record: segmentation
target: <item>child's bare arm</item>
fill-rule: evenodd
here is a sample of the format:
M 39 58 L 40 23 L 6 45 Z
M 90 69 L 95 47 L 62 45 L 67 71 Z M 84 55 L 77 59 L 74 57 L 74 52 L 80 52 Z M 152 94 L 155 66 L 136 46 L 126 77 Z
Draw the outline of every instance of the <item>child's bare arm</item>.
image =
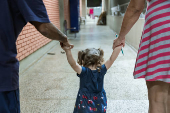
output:
M 70 65 L 73 69 L 73 70 L 79 74 L 81 73 L 82 69 L 82 67 L 75 61 L 73 57 L 70 49 L 66 50 L 65 50 L 67 58 L 68 61 Z
M 112 65 L 114 61 L 115 61 L 119 54 L 121 50 L 122 46 L 123 45 L 116 47 L 113 51 L 111 56 L 110 59 L 106 61 L 105 65 L 107 69 L 108 70 Z

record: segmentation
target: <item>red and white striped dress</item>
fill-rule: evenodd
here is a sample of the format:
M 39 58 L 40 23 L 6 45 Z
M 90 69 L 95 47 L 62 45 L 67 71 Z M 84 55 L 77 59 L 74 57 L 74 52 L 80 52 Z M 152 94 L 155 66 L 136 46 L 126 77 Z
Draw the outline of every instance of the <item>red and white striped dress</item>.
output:
M 147 82 L 148 81 L 163 81 L 169 83 L 170 83 L 170 0 L 148 0 L 148 5 L 146 14 L 145 18 L 145 22 L 144 29 L 142 35 L 138 53 L 135 67 L 134 72 L 134 77 L 135 79 L 140 78 L 145 78 Z

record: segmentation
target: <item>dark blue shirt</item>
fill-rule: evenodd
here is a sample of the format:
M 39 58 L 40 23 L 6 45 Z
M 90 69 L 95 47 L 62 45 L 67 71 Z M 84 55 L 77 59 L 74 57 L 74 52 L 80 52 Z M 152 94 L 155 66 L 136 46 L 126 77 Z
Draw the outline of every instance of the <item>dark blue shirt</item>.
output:
M 0 91 L 6 91 L 15 90 L 19 88 L 19 63 L 17 59 L 16 58 L 17 53 L 16 46 L 16 41 L 18 36 L 23 28 L 27 23 L 28 22 L 34 21 L 46 23 L 49 23 L 50 21 L 48 17 L 47 12 L 44 5 L 42 0 L 0 0 Z
M 101 69 L 99 73 L 98 70 L 92 70 L 88 68 L 84 67 L 82 67 L 82 71 L 80 75 L 77 76 L 80 77 L 80 90 L 83 91 L 91 93 L 99 93 L 103 91 L 104 91 L 104 84 L 103 86 L 104 80 L 104 75 L 106 74 L 107 70 L 105 64 L 103 64 Z
M 100 72 L 97 70 L 92 70 L 86 67 L 82 67 L 82 71 L 80 75 L 77 76 L 80 77 L 80 86 L 79 91 L 77 95 L 76 103 L 74 108 L 74 112 L 72 113 L 93 113 L 91 112 L 100 113 L 105 113 L 105 111 L 107 107 L 107 100 L 106 93 L 104 89 L 103 82 L 104 84 L 104 77 L 107 71 L 106 66 L 104 65 L 102 65 Z

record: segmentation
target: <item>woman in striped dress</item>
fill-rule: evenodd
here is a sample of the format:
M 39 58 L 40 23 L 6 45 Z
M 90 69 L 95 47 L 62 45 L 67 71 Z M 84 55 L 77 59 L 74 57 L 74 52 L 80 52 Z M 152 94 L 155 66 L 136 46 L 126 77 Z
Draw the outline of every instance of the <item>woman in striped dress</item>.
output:
M 134 78 L 136 79 L 141 78 L 145 78 L 147 87 L 148 89 L 149 109 L 149 113 L 170 113 L 170 0 L 148 0 L 148 5 L 146 14 L 145 18 L 145 22 L 144 29 L 142 35 L 136 62 L 134 73 Z M 138 19 L 145 6 L 145 0 L 131 0 L 126 12 L 124 18 L 119 36 L 114 42 L 113 48 L 121 44 L 125 44 L 125 35 L 127 34 Z

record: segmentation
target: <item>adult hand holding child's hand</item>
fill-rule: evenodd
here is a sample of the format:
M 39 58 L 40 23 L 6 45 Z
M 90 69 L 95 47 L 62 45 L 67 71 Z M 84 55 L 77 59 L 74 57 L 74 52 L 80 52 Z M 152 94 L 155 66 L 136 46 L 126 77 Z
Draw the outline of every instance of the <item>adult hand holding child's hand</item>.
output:
M 73 48 L 74 46 L 75 45 L 69 44 L 69 42 L 64 43 L 60 42 L 60 45 L 63 50 L 69 50 Z
M 118 38 L 114 40 L 113 45 L 113 49 L 114 49 L 118 46 L 123 45 L 124 48 L 125 44 L 125 39 L 121 39 L 119 36 Z
M 63 43 L 62 42 L 63 45 L 70 49 L 71 49 L 75 46 L 72 44 L 71 45 L 68 41 Z M 61 42 L 59 43 L 61 44 Z

